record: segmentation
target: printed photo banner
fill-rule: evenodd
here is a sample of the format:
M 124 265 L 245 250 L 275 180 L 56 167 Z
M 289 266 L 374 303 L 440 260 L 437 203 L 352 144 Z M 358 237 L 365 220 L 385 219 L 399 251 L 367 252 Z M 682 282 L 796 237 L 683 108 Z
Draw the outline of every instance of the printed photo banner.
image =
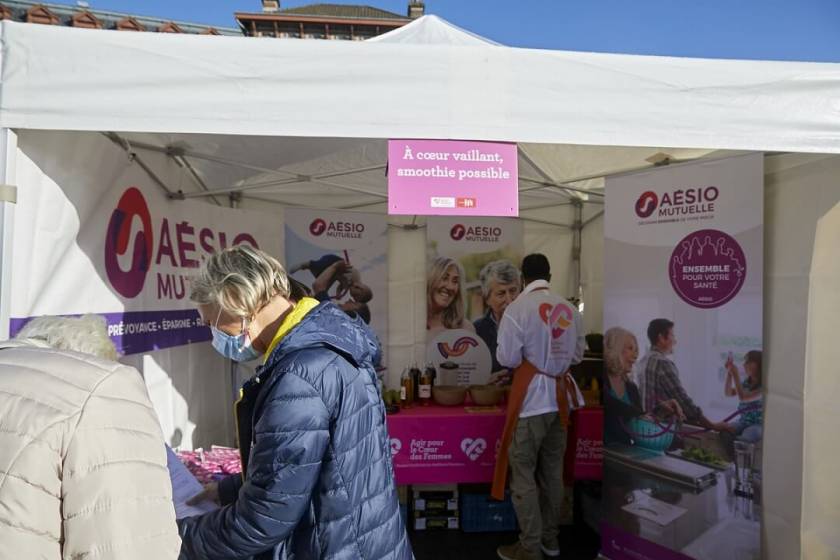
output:
M 493 263 L 506 262 L 518 271 L 524 252 L 523 224 L 520 220 L 509 218 L 459 218 L 429 217 L 427 223 L 427 278 L 426 309 L 427 316 L 426 359 L 439 367 L 444 363 L 449 367 L 457 364 L 459 373 L 456 377 L 464 383 L 485 383 L 490 374 L 500 369 L 495 359 L 497 318 L 491 304 L 484 298 L 481 280 L 481 271 Z M 514 297 L 522 286 L 515 286 L 509 297 Z
M 604 328 L 622 327 L 634 335 L 638 345 L 638 360 L 623 355 L 623 367 L 632 367 L 625 395 L 609 394 L 606 399 L 620 398 L 644 409 L 646 417 L 633 416 L 627 407 L 606 405 L 605 445 L 603 554 L 614 560 L 650 557 L 700 560 L 727 556 L 735 560 L 760 557 L 760 453 L 763 407 L 762 401 L 763 155 L 757 154 L 667 167 L 608 179 L 606 185 Z M 660 337 L 657 351 L 652 351 L 647 332 L 651 320 L 666 319 L 674 324 L 669 337 Z M 666 412 L 675 401 L 688 418 L 684 424 L 673 423 Z
M 201 202 L 169 200 L 137 165 L 130 165 L 111 175 L 92 166 L 78 167 L 70 160 L 49 175 L 25 159 L 19 169 L 21 192 L 15 229 L 15 276 L 12 283 L 11 333 L 12 337 L 32 318 L 45 315 L 76 316 L 87 313 L 101 314 L 107 321 L 109 333 L 120 354 L 133 354 L 210 340 L 210 330 L 201 324 L 194 304 L 189 301 L 190 279 L 206 256 L 231 245 L 248 244 L 279 257 L 283 235 L 276 216 L 221 207 Z
M 518 216 L 518 157 L 516 143 L 444 140 L 388 140 L 388 213 L 398 215 Z
M 387 348 L 388 320 L 388 261 L 387 215 L 294 208 L 285 210 L 286 265 L 293 277 L 311 288 L 315 296 L 321 300 L 331 300 L 352 315 L 357 315 L 369 324 L 379 338 L 383 349 Z

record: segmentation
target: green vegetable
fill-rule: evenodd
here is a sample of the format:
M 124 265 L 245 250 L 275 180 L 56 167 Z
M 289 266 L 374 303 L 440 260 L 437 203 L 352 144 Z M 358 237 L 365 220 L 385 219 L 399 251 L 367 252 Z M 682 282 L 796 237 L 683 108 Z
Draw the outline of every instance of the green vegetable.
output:
M 728 463 L 714 453 L 702 448 L 695 447 L 686 449 L 683 451 L 682 456 L 689 459 L 718 466 L 724 466 Z

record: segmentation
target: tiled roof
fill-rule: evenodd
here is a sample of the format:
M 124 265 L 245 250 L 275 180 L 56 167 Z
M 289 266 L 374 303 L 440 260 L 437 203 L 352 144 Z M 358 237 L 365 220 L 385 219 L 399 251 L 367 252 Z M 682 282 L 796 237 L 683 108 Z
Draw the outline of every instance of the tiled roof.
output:
M 185 33 L 195 34 L 206 33 L 210 28 L 222 35 L 231 35 L 242 36 L 242 30 L 235 28 L 229 28 L 177 21 L 159 18 L 100 10 L 72 5 L 47 3 L 31 0 L 0 0 L 0 6 L 4 6 L 12 11 L 12 20 L 19 21 L 26 21 L 26 12 L 36 6 L 43 6 L 59 18 L 59 25 L 68 25 L 74 16 L 84 12 L 89 12 L 99 20 L 105 29 L 113 29 L 118 22 L 127 18 L 132 18 L 149 31 L 156 31 L 170 22 L 176 24 L 179 29 Z
M 283 9 L 276 13 L 280 15 L 293 15 L 323 17 L 329 17 L 347 19 L 387 19 L 385 20 L 398 19 L 402 20 L 409 19 L 405 16 L 370 6 L 360 5 L 318 4 L 313 4 L 294 8 Z

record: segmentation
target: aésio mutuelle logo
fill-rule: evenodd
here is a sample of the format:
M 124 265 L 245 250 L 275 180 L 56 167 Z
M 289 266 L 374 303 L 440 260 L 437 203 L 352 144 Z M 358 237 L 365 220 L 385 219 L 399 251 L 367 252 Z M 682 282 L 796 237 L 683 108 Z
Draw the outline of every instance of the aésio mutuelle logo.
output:
M 327 221 L 321 218 L 317 218 L 310 223 L 309 230 L 313 236 L 318 237 L 324 236 L 328 237 L 344 239 L 360 239 L 363 235 L 365 231 L 365 224 L 345 221 Z
M 651 190 L 643 192 L 636 201 L 634 207 L 636 215 L 643 220 L 650 218 L 655 219 L 650 221 L 677 221 L 673 218 L 692 216 L 707 217 L 713 215 L 715 211 L 715 202 L 719 197 L 720 193 L 717 186 L 707 186 L 684 189 L 677 189 L 659 194 Z
M 196 225 L 181 216 L 153 217 L 141 191 L 135 187 L 129 187 L 122 195 L 111 215 L 106 232 L 104 261 L 107 277 L 114 290 L 125 298 L 135 298 L 143 291 L 150 273 L 155 277 L 158 299 L 180 300 L 187 296 L 188 270 L 197 268 L 204 257 L 228 246 L 228 239 L 232 238 L 232 245 L 247 243 L 256 248 L 258 244 L 251 234 L 242 232 L 232 236 L 212 228 Z
M 482 225 L 472 226 L 466 226 L 463 224 L 458 223 L 453 225 L 450 231 L 450 236 L 453 241 L 462 241 L 486 243 L 497 243 L 502 235 L 502 228 L 497 226 Z
M 647 218 L 655 211 L 659 203 L 657 194 L 652 191 L 645 191 L 639 198 L 636 203 L 635 208 L 636 214 L 641 218 Z

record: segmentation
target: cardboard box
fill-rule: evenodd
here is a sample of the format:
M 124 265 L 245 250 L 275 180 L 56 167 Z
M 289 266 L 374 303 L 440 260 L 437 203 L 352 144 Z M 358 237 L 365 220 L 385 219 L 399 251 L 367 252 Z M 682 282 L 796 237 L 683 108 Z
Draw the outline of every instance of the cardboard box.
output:
M 414 511 L 458 511 L 458 499 L 456 498 L 449 499 L 437 498 L 426 499 L 420 498 L 414 499 Z
M 415 501 L 418 499 L 442 499 L 447 500 L 452 499 L 457 500 L 458 496 L 458 486 L 455 484 L 447 484 L 445 485 L 416 485 L 412 486 L 412 494 Z
M 459 528 L 459 518 L 456 516 L 441 516 L 419 517 L 415 514 L 413 526 L 415 530 L 432 530 L 436 529 L 455 530 Z

